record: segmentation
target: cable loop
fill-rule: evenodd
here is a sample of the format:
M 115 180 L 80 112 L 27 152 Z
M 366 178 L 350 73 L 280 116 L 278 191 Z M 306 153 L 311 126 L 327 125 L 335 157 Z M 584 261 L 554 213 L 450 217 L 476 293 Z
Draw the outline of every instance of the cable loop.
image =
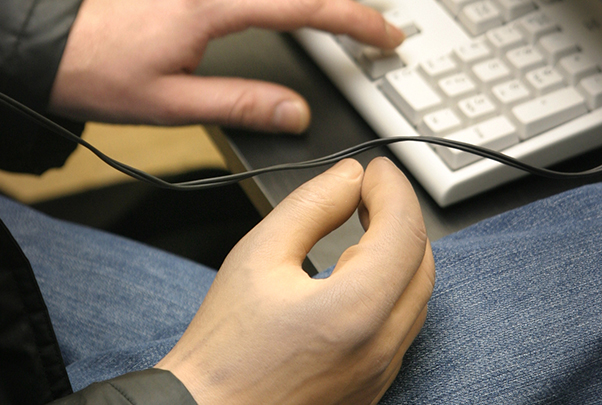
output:
M 585 171 L 577 172 L 563 172 L 532 166 L 502 153 L 485 148 L 444 138 L 421 136 L 401 136 L 371 140 L 326 156 L 302 162 L 281 164 L 239 173 L 183 182 L 171 183 L 111 158 L 78 136 L 28 107 L 0 92 L 0 102 L 30 119 L 52 132 L 81 145 L 89 150 L 111 167 L 135 179 L 146 182 L 161 188 L 173 190 L 199 190 L 228 185 L 270 172 L 311 168 L 333 164 L 343 159 L 355 156 L 370 149 L 399 142 L 420 142 L 443 146 L 474 154 L 529 173 L 537 176 L 555 179 L 577 179 L 588 178 L 602 173 L 602 165 Z

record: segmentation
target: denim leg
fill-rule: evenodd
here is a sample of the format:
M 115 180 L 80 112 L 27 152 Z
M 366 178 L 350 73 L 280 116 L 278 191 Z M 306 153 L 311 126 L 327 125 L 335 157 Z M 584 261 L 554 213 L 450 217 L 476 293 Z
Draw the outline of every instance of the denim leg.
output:
M 406 356 L 399 376 L 381 403 L 388 404 L 525 403 L 600 403 L 602 390 L 602 185 L 593 185 L 562 194 L 485 221 L 434 243 L 433 247 L 437 268 L 437 280 L 425 326 Z M 90 382 L 150 366 L 160 359 L 175 343 L 196 311 L 215 274 L 212 270 L 118 237 L 53 220 L 12 202 L 0 198 L 0 213 L 31 261 L 51 314 L 75 390 Z
M 425 326 L 407 353 L 399 376 L 381 403 L 390 404 L 602 404 L 602 185 L 598 184 L 571 191 L 485 221 L 433 244 L 437 273 L 436 286 L 431 300 Z
M 214 270 L 132 241 L 84 227 L 53 219 L 19 204 L 0 197 L 0 215 L 31 263 L 49 312 L 74 390 L 78 390 L 93 382 L 153 366 L 173 347 L 198 309 L 216 274 Z

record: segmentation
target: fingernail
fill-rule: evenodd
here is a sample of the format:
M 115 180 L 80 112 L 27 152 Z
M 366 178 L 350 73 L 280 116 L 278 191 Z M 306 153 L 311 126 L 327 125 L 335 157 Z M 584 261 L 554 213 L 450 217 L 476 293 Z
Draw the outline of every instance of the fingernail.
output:
M 405 39 L 405 34 L 400 29 L 389 23 L 386 23 L 386 26 L 385 26 L 387 34 L 395 46 L 396 47 L 400 45 Z
M 396 167 L 395 163 L 388 158 L 389 157 L 383 156 L 378 157 L 385 162 L 386 162 L 391 165 Z
M 389 165 L 394 168 L 398 168 L 396 164 L 387 157 L 385 156 L 381 156 L 376 159 L 378 159 L 383 162 Z
M 287 100 L 282 102 L 277 105 L 274 111 L 272 120 L 273 124 L 278 130 L 295 133 L 300 133 L 304 131 L 309 124 L 309 112 L 307 107 L 303 102 Z

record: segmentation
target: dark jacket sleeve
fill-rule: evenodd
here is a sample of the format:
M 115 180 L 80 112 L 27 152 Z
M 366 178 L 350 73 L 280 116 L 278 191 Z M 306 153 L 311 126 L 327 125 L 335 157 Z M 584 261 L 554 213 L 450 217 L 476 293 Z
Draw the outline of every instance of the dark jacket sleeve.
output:
M 51 403 L 51 405 L 83 405 L 100 404 L 123 405 L 197 405 L 191 395 L 180 381 L 168 371 L 156 369 L 149 369 L 143 371 L 130 373 L 105 382 L 95 383 L 84 389 L 64 398 Z
M 1 404 L 40 404 L 62 396 L 54 404 L 183 404 L 195 404 L 193 398 L 180 381 L 169 372 L 155 369 L 132 373 L 104 382 L 94 384 L 72 395 L 65 369 L 49 318 L 29 262 L 8 231 L 0 221 L 0 319 L 0 398 Z M 70 30 L 82 0 L 0 0 L 0 91 L 45 115 L 51 89 Z M 6 107 L 0 106 L 0 168 L 8 170 L 41 173 L 49 168 L 60 166 L 76 146 L 52 134 Z M 52 118 L 74 132 L 81 133 L 84 124 Z
M 0 15 L 0 91 L 54 120 L 79 135 L 83 130 L 83 123 L 77 123 L 56 117 L 48 116 L 46 112 L 51 90 L 66 43 L 68 34 L 81 4 L 82 0 L 2 0 Z M 50 168 L 61 166 L 77 145 L 55 135 L 5 106 L 0 106 L 0 169 L 39 174 Z

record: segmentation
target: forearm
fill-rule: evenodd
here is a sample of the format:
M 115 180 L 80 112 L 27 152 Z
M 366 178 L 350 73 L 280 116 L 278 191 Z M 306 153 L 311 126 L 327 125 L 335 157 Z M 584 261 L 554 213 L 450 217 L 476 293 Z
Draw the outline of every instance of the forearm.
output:
M 19 0 L 5 0 L 2 4 L 3 11 L 0 15 L 0 91 L 12 97 L 43 114 L 47 112 L 47 107 L 52 87 L 71 27 L 79 9 L 82 0 L 42 0 L 34 2 L 26 2 Z M 48 132 L 7 107 L 0 106 L 0 121 L 2 125 L 0 132 L 0 160 L 3 169 L 36 173 L 40 173 L 51 167 L 60 166 L 76 146 Z M 83 130 L 83 124 L 60 120 L 61 124 L 78 133 Z
M 26 2 L 19 0 L 4 0 L 3 5 L 3 11 L 0 15 L 0 90 L 37 109 L 45 108 L 48 101 L 51 89 L 67 39 L 70 30 L 82 0 L 42 0 L 34 2 Z
M 111 380 L 93 384 L 84 389 L 64 398 L 52 402 L 53 405 L 99 404 L 108 405 L 130 405 L 134 404 L 157 405 L 169 404 L 188 405 L 197 405 L 194 400 L 183 384 L 168 371 L 154 369 L 144 370 L 144 371 L 129 373 Z

